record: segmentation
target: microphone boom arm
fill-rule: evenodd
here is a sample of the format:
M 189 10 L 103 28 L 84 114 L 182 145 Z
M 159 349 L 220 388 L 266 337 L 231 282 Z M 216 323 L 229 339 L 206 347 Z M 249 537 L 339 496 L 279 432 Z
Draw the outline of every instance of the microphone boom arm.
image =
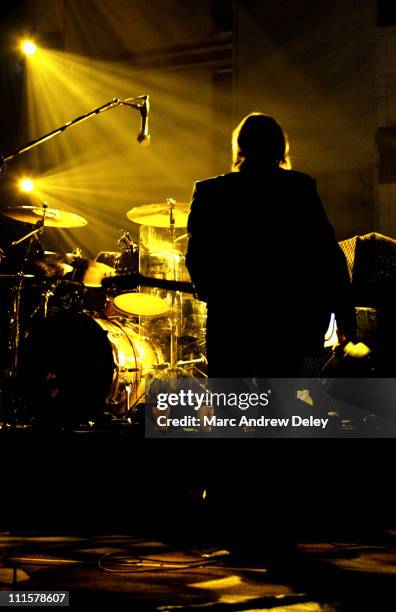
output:
M 67 129 L 72 126 L 87 120 L 103 112 L 121 105 L 125 105 L 138 110 L 142 115 L 142 111 L 149 97 L 145 95 L 134 98 L 129 98 L 123 99 L 115 98 L 103 105 L 70 121 L 56 129 L 42 136 L 28 142 L 21 147 L 12 151 L 0 155 L 0 180 L 5 175 L 6 169 L 6 162 L 14 159 L 26 152 L 62 133 Z

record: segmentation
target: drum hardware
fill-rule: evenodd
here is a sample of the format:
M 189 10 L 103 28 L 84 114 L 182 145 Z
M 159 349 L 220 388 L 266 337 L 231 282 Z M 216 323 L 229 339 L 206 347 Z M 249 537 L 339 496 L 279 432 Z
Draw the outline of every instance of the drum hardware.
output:
M 54 292 L 52 287 L 48 289 L 44 292 L 43 313 L 44 317 L 47 317 L 48 311 L 48 304 L 50 297 L 52 297 L 54 296 Z
M 134 251 L 138 249 L 138 245 L 133 241 L 128 231 L 121 229 L 120 232 L 120 238 L 119 238 L 117 243 L 122 249 L 127 250 L 134 250 Z
M 18 366 L 19 349 L 20 343 L 20 313 L 21 295 L 24 277 L 22 272 L 17 275 L 17 283 L 11 290 L 13 296 L 12 303 L 12 312 L 10 320 L 10 334 L 9 345 L 11 356 L 11 369 L 6 374 L 7 377 L 12 378 L 15 376 Z
M 45 283 L 40 283 L 41 295 L 42 299 L 30 315 L 30 320 L 34 319 L 35 317 L 39 315 L 40 310 L 43 309 L 43 316 L 46 317 L 48 313 L 48 305 L 50 298 L 55 295 L 55 291 L 57 284 L 52 282 L 49 288 L 45 290 L 43 288 L 43 284 L 45 287 Z M 26 330 L 25 334 L 26 336 L 27 332 Z
M 198 364 L 202 364 L 202 359 L 200 358 L 195 358 L 197 359 L 184 360 L 180 360 L 177 362 L 179 366 L 180 365 L 185 365 Z
M 140 247 L 143 243 L 142 232 L 148 227 L 159 228 L 157 232 L 166 231 L 170 237 L 164 240 L 160 238 L 157 242 L 157 246 L 154 254 L 159 261 L 166 262 L 166 274 L 169 278 L 154 278 L 140 275 L 140 286 L 149 286 L 164 289 L 168 292 L 169 314 L 168 318 L 169 326 L 169 366 L 161 373 L 161 377 L 191 376 L 184 366 L 196 363 L 196 360 L 178 360 L 179 352 L 179 339 L 181 335 L 183 316 L 183 293 L 193 293 L 193 285 L 189 282 L 180 280 L 180 276 L 183 276 L 181 263 L 184 259 L 177 249 L 177 243 L 186 237 L 186 233 L 178 237 L 175 229 L 186 228 L 190 206 L 184 203 L 178 203 L 172 198 L 168 198 L 166 203 L 147 205 L 133 208 L 127 213 L 127 217 L 132 221 L 140 225 Z M 150 255 L 150 246 L 147 242 L 146 247 Z M 142 296 L 147 295 L 141 292 Z M 202 359 L 197 361 L 202 363 Z
M 12 296 L 11 315 L 9 321 L 9 339 L 8 343 L 11 356 L 11 361 L 10 368 L 6 370 L 5 375 L 6 379 L 15 379 L 19 363 L 20 333 L 20 319 L 21 299 L 24 277 L 25 279 L 24 269 L 34 240 L 36 240 L 39 234 L 44 233 L 46 219 L 46 215 L 48 207 L 46 203 L 43 203 L 42 208 L 36 210 L 39 210 L 42 218 L 38 218 L 39 214 L 35 219 L 36 228 L 11 243 L 11 247 L 15 247 L 28 240 L 28 243 L 20 271 L 15 275 L 17 280 L 15 284 L 11 289 Z M 18 210 L 25 207 L 13 207 L 1 212 L 6 216 L 15 219 Z
M 186 233 L 181 235 L 175 239 L 175 243 L 177 243 L 188 238 L 188 233 Z
M 171 293 L 171 313 L 170 322 L 171 326 L 170 341 L 170 364 L 168 372 L 170 372 L 172 378 L 172 374 L 179 374 L 188 376 L 188 373 L 177 360 L 178 354 L 178 337 L 177 333 L 178 325 L 178 321 L 176 317 L 176 306 L 181 313 L 181 307 L 182 293 L 177 291 Z M 168 198 L 167 202 L 169 209 L 169 226 L 171 237 L 172 252 L 175 252 L 175 241 L 176 237 L 175 233 L 176 225 L 176 201 L 172 198 Z M 172 258 L 172 274 L 174 282 L 178 280 L 176 262 L 175 258 Z
M 122 250 L 119 259 L 118 258 L 116 269 L 118 274 L 137 272 L 139 271 L 139 245 L 133 241 L 129 233 L 124 230 L 120 230 L 120 237 L 118 241 L 118 246 L 120 246 Z
M 5 373 L 6 378 L 11 379 L 16 378 L 19 364 L 19 355 L 21 331 L 21 301 L 25 278 L 34 278 L 34 275 L 28 275 L 24 273 L 28 260 L 30 251 L 35 240 L 38 240 L 38 236 L 43 233 L 47 227 L 67 228 L 87 226 L 87 221 L 78 215 L 54 209 L 48 207 L 47 203 L 43 202 L 41 206 L 21 206 L 9 207 L 1 211 L 3 215 L 14 220 L 35 225 L 34 229 L 30 231 L 11 243 L 10 248 L 18 246 L 25 242 L 28 242 L 21 266 L 21 270 L 14 275 L 16 281 L 11 290 L 13 296 L 9 320 L 9 345 L 11 356 L 11 366 Z M 47 316 L 48 302 L 53 293 L 51 287 L 43 293 L 44 305 L 44 316 Z M 66 273 L 63 267 L 62 272 Z
M 37 285 L 33 285 L 32 289 L 38 288 L 41 298 L 37 306 L 29 316 L 31 321 L 41 314 L 44 318 L 49 316 L 50 312 L 62 310 L 71 311 L 80 311 L 83 309 L 84 297 L 84 287 L 79 283 L 62 278 L 49 279 L 41 280 Z
M 76 247 L 71 253 L 67 253 L 66 256 L 67 258 L 72 259 L 81 259 L 82 257 L 82 250 L 78 247 Z

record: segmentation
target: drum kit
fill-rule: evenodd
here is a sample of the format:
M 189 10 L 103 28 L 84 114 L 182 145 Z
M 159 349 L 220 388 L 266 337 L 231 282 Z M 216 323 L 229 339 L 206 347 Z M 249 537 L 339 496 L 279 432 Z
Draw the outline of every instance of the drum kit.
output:
M 128 231 L 121 230 L 116 250 L 99 252 L 95 260 L 85 259 L 79 249 L 63 254 L 43 250 L 39 236 L 48 228 L 74 228 L 87 226 L 87 221 L 79 215 L 43 206 L 17 206 L 3 209 L 2 214 L 11 219 L 30 225 L 28 233 L 11 243 L 8 249 L 0 252 L 0 317 L 2 321 L 0 335 L 0 371 L 2 379 L 2 420 L 27 419 L 31 422 L 80 424 L 98 421 L 106 414 L 112 419 L 133 423 L 134 416 L 144 404 L 146 385 L 155 380 L 184 377 L 204 378 L 206 369 L 205 346 L 206 305 L 195 298 L 185 264 L 188 206 L 169 199 L 164 203 L 137 206 L 128 211 L 127 218 L 139 227 L 139 243 L 134 242 Z M 22 245 L 23 255 L 18 265 L 10 265 L 14 248 Z

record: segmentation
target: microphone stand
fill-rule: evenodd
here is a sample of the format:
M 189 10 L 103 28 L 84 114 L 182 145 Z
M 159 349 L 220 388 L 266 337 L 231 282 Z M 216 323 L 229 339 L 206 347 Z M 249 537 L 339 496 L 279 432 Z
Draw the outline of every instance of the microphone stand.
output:
M 66 123 L 58 128 L 46 134 L 28 142 L 18 149 L 4 153 L 0 155 L 0 179 L 4 177 L 6 173 L 6 163 L 18 157 L 28 151 L 62 133 L 67 129 L 72 126 L 87 120 L 103 112 L 122 105 L 128 106 L 140 111 L 141 116 L 148 99 L 148 95 L 132 98 L 123 99 L 115 98 L 103 105 Z

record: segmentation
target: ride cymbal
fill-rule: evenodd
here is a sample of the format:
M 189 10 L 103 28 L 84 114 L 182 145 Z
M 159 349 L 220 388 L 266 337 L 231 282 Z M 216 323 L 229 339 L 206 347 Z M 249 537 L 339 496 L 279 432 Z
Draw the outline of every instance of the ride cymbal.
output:
M 171 211 L 172 211 L 174 222 L 174 228 L 182 228 L 187 227 L 187 223 L 189 211 L 189 204 L 185 203 L 175 203 L 172 208 L 168 203 L 155 203 L 134 207 L 127 212 L 127 216 L 129 220 L 135 223 L 154 227 L 165 228 L 170 227 Z

